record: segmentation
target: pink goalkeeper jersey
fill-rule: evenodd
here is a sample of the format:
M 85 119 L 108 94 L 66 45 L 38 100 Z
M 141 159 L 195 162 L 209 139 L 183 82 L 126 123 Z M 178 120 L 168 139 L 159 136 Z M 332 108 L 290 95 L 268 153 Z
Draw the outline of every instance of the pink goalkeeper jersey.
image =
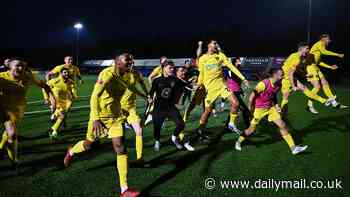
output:
M 227 84 L 228 89 L 232 92 L 240 92 L 242 91 L 240 86 L 242 81 L 240 78 L 235 75 L 232 71 L 228 71 Z
M 232 92 L 241 92 L 240 84 L 236 81 L 233 79 L 228 79 L 227 81 L 227 85 L 228 89 Z
M 255 107 L 258 108 L 268 108 L 272 107 L 276 94 L 277 94 L 281 87 L 281 83 L 276 83 L 275 82 L 274 87 L 269 79 L 266 79 L 262 81 L 265 85 L 265 90 L 257 95 L 255 102 Z

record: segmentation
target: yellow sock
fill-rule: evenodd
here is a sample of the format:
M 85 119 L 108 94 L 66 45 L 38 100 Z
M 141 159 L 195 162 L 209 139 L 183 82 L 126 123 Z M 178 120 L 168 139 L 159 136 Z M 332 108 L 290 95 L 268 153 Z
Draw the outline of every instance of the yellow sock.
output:
M 12 143 L 7 143 L 6 149 L 7 149 L 8 156 L 11 161 L 15 161 L 15 163 L 18 159 L 17 158 L 17 153 L 18 143 L 16 138 Z
M 72 154 L 80 153 L 85 151 L 86 150 L 84 146 L 84 141 L 86 140 L 82 140 L 80 141 L 73 146 L 71 150 L 70 150 Z
M 309 99 L 308 102 L 308 106 L 312 106 L 313 104 L 312 100 Z
M 136 147 L 137 159 L 141 159 L 142 158 L 143 144 L 142 136 L 136 136 Z
M 289 134 L 281 136 L 283 137 L 283 138 L 286 142 L 290 148 L 294 147 L 295 145 L 294 141 L 291 135 Z
M 311 93 L 317 95 L 319 91 L 319 88 L 312 87 L 314 88 L 311 90 Z M 311 101 L 309 98 L 308 103 L 309 107 L 311 105 L 313 105 L 312 99 Z
M 332 92 L 329 86 L 330 85 L 323 85 L 322 87 L 325 94 L 328 98 L 335 98 L 335 97 Z
M 127 180 L 127 174 L 128 168 L 127 155 L 125 154 L 121 155 L 117 155 L 117 168 L 119 176 L 120 187 L 122 188 L 126 188 L 128 187 Z
M 8 139 L 8 136 L 6 130 L 3 132 L 2 138 L 0 144 L 0 149 L 3 149 Z
M 64 120 L 64 119 L 60 117 L 58 118 L 57 119 L 55 123 L 51 128 L 53 131 L 58 132 L 58 131 L 62 124 Z
M 234 113 L 230 113 L 230 123 L 233 123 L 234 124 L 237 117 L 237 113 L 233 114 Z
M 183 117 L 184 122 L 186 122 L 187 118 L 187 113 L 188 115 L 187 111 L 188 110 L 186 110 Z
M 239 136 L 238 140 L 241 144 L 246 138 L 242 136 Z
M 281 104 L 281 108 L 282 110 L 284 106 L 288 104 L 288 100 L 284 99 L 283 98 Z
M 319 90 L 319 88 L 312 87 L 314 88 L 310 91 L 313 92 L 311 93 L 318 94 Z
M 184 137 L 185 136 L 184 131 L 181 131 L 179 135 L 180 142 L 181 141 L 183 141 Z
M 305 89 L 303 93 L 308 97 L 312 99 L 320 102 L 321 103 L 325 103 L 326 101 L 327 100 L 314 93 L 308 89 Z

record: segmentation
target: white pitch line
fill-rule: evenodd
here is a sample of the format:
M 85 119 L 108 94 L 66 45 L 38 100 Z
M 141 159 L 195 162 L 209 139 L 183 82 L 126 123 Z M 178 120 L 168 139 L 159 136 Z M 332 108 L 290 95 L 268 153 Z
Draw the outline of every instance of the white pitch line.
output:
M 26 103 L 29 104 L 33 104 L 38 103 L 42 103 L 45 101 L 43 100 L 35 100 L 37 101 L 31 101 Z M 89 95 L 85 96 L 80 96 L 77 98 L 87 98 L 91 96 Z
M 50 110 L 38 110 L 40 111 L 35 111 L 25 112 L 24 115 L 31 115 L 40 113 L 51 112 Z M 84 105 L 82 106 L 72 107 L 72 109 L 75 109 L 88 108 L 91 106 L 89 105 Z

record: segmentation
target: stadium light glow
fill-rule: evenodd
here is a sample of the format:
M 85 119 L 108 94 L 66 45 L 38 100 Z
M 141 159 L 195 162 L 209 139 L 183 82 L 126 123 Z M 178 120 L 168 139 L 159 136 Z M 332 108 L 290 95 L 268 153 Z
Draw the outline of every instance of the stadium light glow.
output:
M 74 28 L 79 30 L 79 29 L 83 28 L 83 25 L 80 23 L 76 23 L 74 26 Z
M 83 24 L 81 23 L 76 23 L 75 22 L 74 27 L 76 30 L 76 41 L 75 46 L 76 50 L 75 48 L 76 52 L 76 64 L 79 65 L 79 35 L 80 31 L 83 27 Z

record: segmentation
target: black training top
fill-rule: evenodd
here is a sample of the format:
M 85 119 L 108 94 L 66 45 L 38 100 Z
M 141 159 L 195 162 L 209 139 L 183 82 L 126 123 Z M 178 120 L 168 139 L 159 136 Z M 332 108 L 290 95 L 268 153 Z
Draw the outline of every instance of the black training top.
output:
M 182 94 L 184 90 L 184 88 L 189 84 L 173 76 L 166 77 L 162 76 L 157 78 L 153 81 L 152 86 L 150 92 L 150 94 L 151 98 L 154 94 L 156 95 L 155 99 L 155 103 L 154 107 L 160 109 L 164 110 L 175 107 L 175 105 L 178 101 Z

